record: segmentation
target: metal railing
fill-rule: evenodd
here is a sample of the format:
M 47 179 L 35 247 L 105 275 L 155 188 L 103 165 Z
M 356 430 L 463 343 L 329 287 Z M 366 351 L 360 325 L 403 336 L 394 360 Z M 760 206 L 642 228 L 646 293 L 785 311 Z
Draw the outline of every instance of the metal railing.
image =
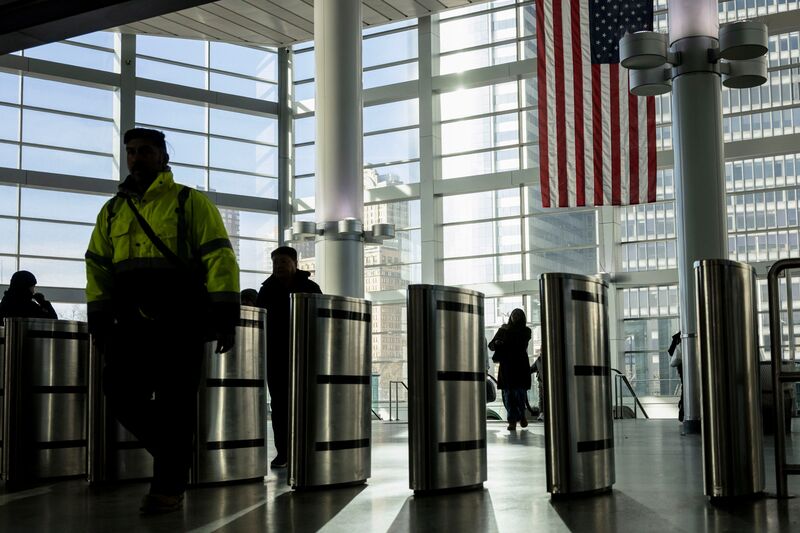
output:
M 788 498 L 788 475 L 800 475 L 800 464 L 787 464 L 785 439 L 786 425 L 784 417 L 785 401 L 783 390 L 783 384 L 800 382 L 800 371 L 782 371 L 783 356 L 781 313 L 778 275 L 786 270 L 800 268 L 800 258 L 780 260 L 773 264 L 768 273 L 769 319 L 773 392 L 773 411 L 775 427 L 775 453 L 776 485 L 778 498 Z M 792 309 L 791 294 L 792 289 L 790 272 L 785 274 L 788 298 L 787 307 L 790 313 Z M 790 340 L 793 340 L 793 332 L 790 332 Z M 794 323 L 789 315 L 789 324 Z
M 649 420 L 649 416 L 639 399 L 627 376 L 618 370 L 612 368 L 612 371 L 615 372 L 615 394 L 614 417 L 615 419 L 622 418 L 623 408 L 623 383 L 635 400 L 633 412 L 634 412 L 634 418 L 638 418 L 637 407 L 641 410 L 645 418 Z
M 400 420 L 399 416 L 400 406 L 400 385 L 408 392 L 408 387 L 404 381 L 389 381 L 389 421 L 396 421 Z M 393 405 L 395 408 L 395 418 L 392 417 L 392 413 Z M 393 394 L 393 389 L 394 391 L 394 397 Z

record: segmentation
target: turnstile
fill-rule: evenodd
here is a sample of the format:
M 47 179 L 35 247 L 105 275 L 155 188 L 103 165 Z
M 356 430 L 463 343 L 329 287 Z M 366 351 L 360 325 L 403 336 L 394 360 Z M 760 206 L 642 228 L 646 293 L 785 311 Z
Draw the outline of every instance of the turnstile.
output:
M 765 486 L 760 392 L 758 363 L 759 359 L 758 340 L 756 275 L 754 268 L 747 264 L 728 260 L 709 259 L 695 262 L 696 299 L 698 323 L 698 341 L 701 366 L 702 398 L 702 421 L 704 464 L 705 494 L 712 498 L 722 498 L 753 495 L 762 492 Z
M 370 389 L 371 369 L 371 303 L 365 300 L 338 296 L 313 294 L 292 294 L 292 346 L 289 393 L 290 403 L 290 431 L 288 483 L 296 489 L 365 482 L 371 475 L 370 439 L 371 435 Z
M 153 470 L 153 459 L 143 445 L 112 416 L 108 408 L 102 384 L 104 363 L 104 356 L 93 344 L 90 353 L 90 366 L 88 425 L 89 429 L 87 478 L 90 483 L 100 483 L 112 481 L 133 480 L 151 478 Z
M 37 479 L 76 476 L 86 474 L 87 420 L 87 406 L 89 338 L 86 323 L 46 319 L 11 318 L 5 320 L 5 336 L 3 418 L 2 479 L 11 482 L 25 482 Z
M 542 343 L 545 425 L 546 475 L 548 492 L 555 496 L 610 490 L 615 480 L 610 351 L 608 332 L 607 284 L 598 277 L 560 273 L 547 273 L 540 276 L 541 311 L 543 336 Z
M 484 295 L 478 292 L 454 287 L 427 285 L 411 285 L 408 289 L 409 440 L 410 489 L 421 492 L 447 489 L 479 487 L 487 480 L 486 419 L 486 352 L 484 332 Z
M 236 332 L 235 346 L 229 353 L 215 354 L 216 342 L 206 343 L 205 363 L 198 393 L 198 423 L 195 458 L 192 476 L 192 483 L 213 483 L 263 478 L 267 474 L 266 427 L 265 367 L 266 363 L 266 309 L 243 306 Z

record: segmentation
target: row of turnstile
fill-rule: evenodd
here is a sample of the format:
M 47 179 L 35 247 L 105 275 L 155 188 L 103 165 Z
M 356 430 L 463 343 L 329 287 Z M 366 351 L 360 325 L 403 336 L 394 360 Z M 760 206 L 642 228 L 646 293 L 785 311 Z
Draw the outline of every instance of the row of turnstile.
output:
M 100 385 L 101 361 L 90 353 L 86 325 L 74 322 L 14 318 L 0 335 L 5 347 L 2 368 L 2 478 L 6 480 L 88 474 L 95 481 L 146 477 L 151 469 L 149 455 L 106 412 Z M 464 289 L 429 285 L 411 285 L 408 293 L 409 437 L 409 488 L 420 492 L 477 487 L 487 480 L 485 401 L 486 359 L 482 293 Z M 371 302 L 329 295 L 293 294 L 290 400 L 289 484 L 296 489 L 362 483 L 371 476 L 370 450 Z M 543 359 L 547 490 L 556 496 L 609 490 L 614 482 L 614 462 L 607 284 L 598 277 L 551 273 L 540 277 Z M 715 498 L 763 492 L 763 466 L 757 372 L 757 343 L 754 336 L 755 276 L 748 266 L 728 261 L 704 261 L 697 265 L 698 309 L 703 367 L 703 403 L 706 494 Z M 196 484 L 262 477 L 266 472 L 265 427 L 265 310 L 243 307 L 234 354 L 217 355 L 209 344 L 198 402 L 198 435 L 192 479 Z
M 10 482 L 27 482 L 35 479 L 86 476 L 92 482 L 149 478 L 152 472 L 152 458 L 137 440 L 112 417 L 106 408 L 102 387 L 102 357 L 91 348 L 87 325 L 81 322 L 41 319 L 6 319 L 4 327 L 0 328 L 0 399 L 0 479 Z M 194 484 L 260 479 L 266 474 L 266 395 L 265 391 L 266 311 L 243 306 L 236 332 L 236 348 L 228 354 L 215 354 L 212 343 L 206 344 L 204 365 L 198 396 L 197 434 L 191 480 Z

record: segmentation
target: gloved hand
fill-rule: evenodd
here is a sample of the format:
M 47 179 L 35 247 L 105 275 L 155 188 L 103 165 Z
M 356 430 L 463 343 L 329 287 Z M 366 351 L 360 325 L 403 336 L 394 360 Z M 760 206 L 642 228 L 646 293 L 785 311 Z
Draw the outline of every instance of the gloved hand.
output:
M 217 345 L 214 353 L 221 354 L 226 353 L 234 347 L 235 341 L 235 333 L 217 333 Z

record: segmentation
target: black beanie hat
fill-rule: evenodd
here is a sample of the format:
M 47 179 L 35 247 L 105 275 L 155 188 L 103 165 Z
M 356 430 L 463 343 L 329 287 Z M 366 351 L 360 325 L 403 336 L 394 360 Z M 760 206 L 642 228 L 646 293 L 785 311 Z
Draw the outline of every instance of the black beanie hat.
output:
M 28 289 L 36 285 L 37 281 L 34 275 L 28 271 L 22 270 L 14 273 L 11 278 L 10 283 L 10 288 L 15 289 Z

